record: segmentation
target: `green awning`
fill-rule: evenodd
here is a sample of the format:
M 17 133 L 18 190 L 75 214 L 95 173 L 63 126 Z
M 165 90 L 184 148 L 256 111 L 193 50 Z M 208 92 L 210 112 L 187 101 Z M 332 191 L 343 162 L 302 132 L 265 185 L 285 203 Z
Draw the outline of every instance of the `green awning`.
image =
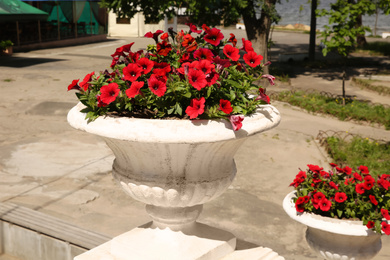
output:
M 19 0 L 0 0 L 0 22 L 9 21 L 15 21 L 38 20 L 46 20 L 48 16 L 47 13 L 34 7 Z

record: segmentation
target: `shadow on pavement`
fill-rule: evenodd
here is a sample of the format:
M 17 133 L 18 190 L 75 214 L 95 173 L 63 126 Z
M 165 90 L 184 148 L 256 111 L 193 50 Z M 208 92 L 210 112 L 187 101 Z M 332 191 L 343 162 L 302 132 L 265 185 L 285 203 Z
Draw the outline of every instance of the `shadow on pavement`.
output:
M 44 58 L 38 58 L 18 57 L 14 57 L 10 56 L 12 57 L 0 57 L 0 67 L 5 67 L 22 68 L 36 65 L 44 63 L 62 61 L 65 59 Z

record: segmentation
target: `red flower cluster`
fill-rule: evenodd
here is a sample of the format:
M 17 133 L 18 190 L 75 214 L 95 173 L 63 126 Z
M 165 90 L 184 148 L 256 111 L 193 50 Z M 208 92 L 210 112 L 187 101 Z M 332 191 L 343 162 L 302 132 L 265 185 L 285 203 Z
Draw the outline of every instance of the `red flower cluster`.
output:
M 390 226 L 387 222 L 390 218 L 389 212 L 390 204 L 390 194 L 389 190 L 390 182 L 390 175 L 384 174 L 377 177 L 371 174 L 366 166 L 359 166 L 356 171 L 349 167 L 340 168 L 335 164 L 331 164 L 332 170 L 328 172 L 323 170 L 323 168 L 316 165 L 308 165 L 308 171 L 300 171 L 290 185 L 296 189 L 295 207 L 298 213 L 309 212 L 329 217 L 345 218 L 350 219 L 360 219 L 368 228 L 373 229 L 377 232 L 383 232 L 390 236 Z
M 155 45 L 149 45 L 146 51 L 140 50 L 135 52 L 131 50 L 134 43 L 124 45 L 116 49 L 112 56 L 111 68 L 112 72 L 105 71 L 98 75 L 93 72 L 85 76 L 84 81 L 75 80 L 68 86 L 68 90 L 74 89 L 79 91 L 78 96 L 81 102 L 89 108 L 87 117 L 93 119 L 110 111 L 129 114 L 141 111 L 149 110 L 157 117 L 168 117 L 173 116 L 193 119 L 200 118 L 224 118 L 230 121 L 234 130 L 239 130 L 242 126 L 244 115 L 254 113 L 258 105 L 271 102 L 263 88 L 257 86 L 253 83 L 260 78 L 267 78 L 272 86 L 275 79 L 272 75 L 261 75 L 263 57 L 255 52 L 250 41 L 242 39 L 242 47 L 238 49 L 236 37 L 231 33 L 229 39 L 225 40 L 221 30 L 203 25 L 201 30 L 193 24 L 188 24 L 189 32 L 181 31 L 177 33 L 170 31 L 166 33 L 160 30 L 146 33 L 145 37 L 155 40 Z M 258 96 L 250 97 L 248 91 L 258 90 Z M 240 51 L 245 52 L 241 58 Z

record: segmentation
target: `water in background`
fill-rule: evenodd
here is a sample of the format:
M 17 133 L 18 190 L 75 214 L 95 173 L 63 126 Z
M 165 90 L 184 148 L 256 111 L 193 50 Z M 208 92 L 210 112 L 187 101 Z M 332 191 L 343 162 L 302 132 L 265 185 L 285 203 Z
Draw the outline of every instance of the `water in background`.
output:
M 294 25 L 298 23 L 306 25 L 310 25 L 311 4 L 306 0 L 281 0 L 281 4 L 276 4 L 276 8 L 278 12 L 281 16 L 281 19 L 278 24 L 281 25 L 286 25 L 290 24 Z M 377 35 L 381 35 L 382 32 L 390 32 L 390 15 L 384 15 L 382 10 L 379 12 L 376 30 Z M 370 27 L 374 35 L 374 31 L 376 15 L 375 14 L 371 16 L 363 16 L 363 25 Z M 320 0 L 318 5 L 318 9 L 330 9 L 330 3 L 336 2 L 336 0 Z M 328 25 L 328 18 L 324 17 L 317 17 L 317 29 L 321 31 L 324 27 L 324 25 Z M 303 9 L 300 11 L 302 5 Z

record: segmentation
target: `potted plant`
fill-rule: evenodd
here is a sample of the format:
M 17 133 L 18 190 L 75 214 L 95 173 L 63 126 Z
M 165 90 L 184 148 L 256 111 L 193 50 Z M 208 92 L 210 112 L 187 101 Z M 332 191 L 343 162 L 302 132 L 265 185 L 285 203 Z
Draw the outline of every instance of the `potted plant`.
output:
M 125 256 L 129 259 L 149 259 L 147 255 L 159 248 L 158 255 L 164 259 L 172 259 L 173 253 L 179 259 L 187 259 L 191 254 L 209 255 L 218 260 L 234 250 L 236 241 L 233 235 L 196 223 L 204 203 L 222 194 L 232 182 L 237 172 L 233 156 L 246 137 L 268 130 L 278 125 L 280 121 L 279 112 L 270 104 L 264 89 L 256 84 L 259 79 L 266 78 L 272 85 L 275 77 L 262 74 L 262 57 L 254 52 L 250 42 L 242 38 L 242 47 L 238 48 L 235 35 L 225 39 L 220 30 L 203 25 L 201 30 L 191 23 L 189 32 L 149 32 L 145 36 L 154 40 L 155 44 L 148 45 L 146 50 L 131 51 L 132 43 L 119 47 L 112 55 L 111 70 L 88 74 L 82 81 L 76 79 L 68 86 L 68 90 L 76 90 L 80 103 L 68 113 L 68 122 L 77 129 L 102 136 L 115 155 L 113 175 L 125 192 L 135 199 L 145 203 L 147 211 L 153 220 L 148 229 L 135 229 L 122 237 L 114 239 L 110 248 L 116 248 L 109 254 L 119 257 Z M 184 232 L 184 238 L 175 232 L 166 237 L 167 228 L 172 231 Z M 151 248 L 145 249 L 146 243 Z
M 346 166 L 342 168 L 331 162 L 331 170 L 327 171 L 316 165 L 308 165 L 308 171 L 300 171 L 290 185 L 296 189 L 284 198 L 283 206 L 288 215 L 295 220 L 307 225 L 306 238 L 309 245 L 322 257 L 328 259 L 371 259 L 381 250 L 381 234 L 390 235 L 389 215 L 390 203 L 390 193 L 388 189 L 390 185 L 390 175 L 384 174 L 377 176 L 365 166 L 361 166 L 356 169 Z
M 13 49 L 12 47 L 13 45 L 12 41 L 8 40 L 2 40 L 4 41 L 0 41 L 0 48 L 2 52 L 2 54 L 7 55 L 12 55 L 13 53 Z

